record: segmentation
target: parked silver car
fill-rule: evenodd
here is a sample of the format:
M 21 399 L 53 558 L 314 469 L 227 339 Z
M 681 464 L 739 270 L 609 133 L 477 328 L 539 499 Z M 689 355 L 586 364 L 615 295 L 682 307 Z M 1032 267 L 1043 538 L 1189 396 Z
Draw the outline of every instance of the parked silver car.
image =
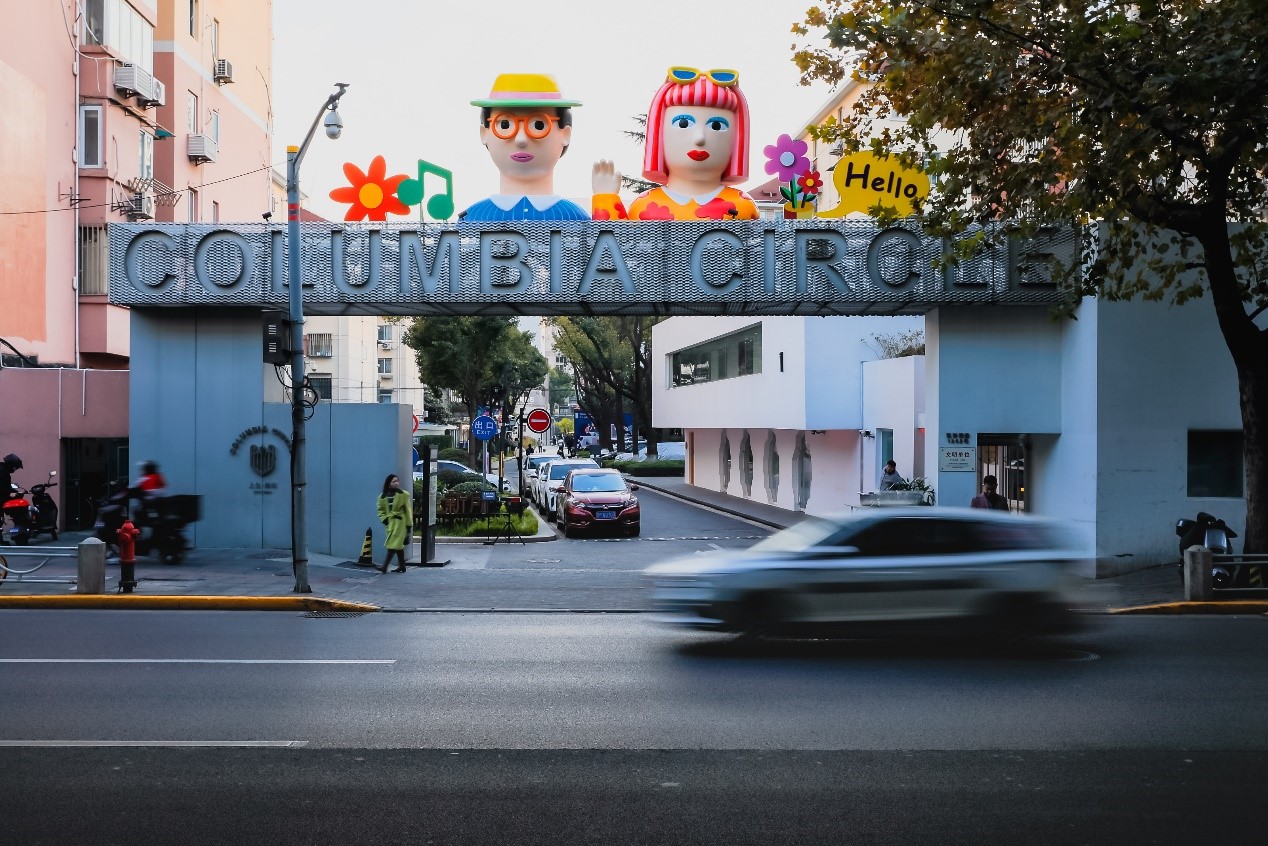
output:
M 866 508 L 831 519 L 809 518 L 746 549 L 695 555 L 652 565 L 644 571 L 650 587 L 652 609 L 661 621 L 680 626 L 755 634 L 792 634 L 805 631 L 836 630 L 850 635 L 900 631 L 915 633 L 950 627 L 1021 635 L 1055 633 L 1077 627 L 1078 619 L 1072 610 L 1087 563 L 1072 533 L 1057 523 L 1013 514 L 980 510 L 917 507 L 909 508 Z
M 557 494 L 569 472 L 578 468 L 598 468 L 598 464 L 589 458 L 573 458 L 571 459 L 557 459 L 539 467 L 537 484 L 535 491 L 535 502 L 548 522 L 553 522 L 555 517 Z

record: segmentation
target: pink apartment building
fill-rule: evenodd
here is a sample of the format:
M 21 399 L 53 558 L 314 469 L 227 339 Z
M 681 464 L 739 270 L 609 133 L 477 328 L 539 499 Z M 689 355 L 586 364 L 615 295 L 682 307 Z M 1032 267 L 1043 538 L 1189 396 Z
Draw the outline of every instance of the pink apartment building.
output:
M 43 0 L 29 4 L 5 0 L 4 27 L 0 27 L 0 83 L 6 114 L 0 125 L 0 436 L 0 453 L 17 452 L 25 462 L 16 480 L 27 487 L 57 469 L 63 528 L 74 527 L 88 517 L 88 500 L 101 494 L 108 479 L 134 475 L 128 455 L 129 312 L 107 303 L 108 257 L 106 227 L 114 221 L 203 222 L 257 220 L 270 206 L 271 1 L 267 0 Z

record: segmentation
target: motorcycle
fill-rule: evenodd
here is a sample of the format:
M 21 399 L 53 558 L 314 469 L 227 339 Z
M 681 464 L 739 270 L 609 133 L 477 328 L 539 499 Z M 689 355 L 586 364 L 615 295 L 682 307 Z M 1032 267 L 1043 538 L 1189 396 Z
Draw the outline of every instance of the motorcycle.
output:
M 185 526 L 200 519 L 200 497 L 196 495 L 180 495 L 147 497 L 138 489 L 123 487 L 108 495 L 100 504 L 94 527 L 94 535 L 105 543 L 112 552 L 117 552 L 117 532 L 130 514 L 133 523 L 141 532 L 136 541 L 136 554 L 140 556 L 156 553 L 165 564 L 179 564 L 191 547 L 183 531 Z M 136 508 L 130 508 L 132 500 L 136 500 Z
M 49 534 L 54 541 L 58 538 L 57 522 L 59 509 L 47 490 L 57 485 L 53 480 L 57 471 L 51 471 L 48 479 L 45 483 L 32 486 L 30 490 L 25 490 L 16 485 L 7 500 L 0 507 L 4 516 L 8 517 L 12 523 L 8 531 L 9 537 L 15 545 L 26 545 L 41 534 Z
M 1182 519 L 1176 522 L 1175 532 L 1180 539 L 1179 544 L 1180 562 L 1179 567 L 1181 583 L 1184 582 L 1184 553 L 1191 545 L 1204 547 L 1216 555 L 1233 555 L 1232 539 L 1238 536 L 1223 520 L 1205 512 L 1199 512 L 1194 520 Z M 1227 588 L 1235 586 L 1238 576 L 1238 568 L 1224 563 L 1213 563 L 1212 568 L 1212 583 L 1215 588 Z

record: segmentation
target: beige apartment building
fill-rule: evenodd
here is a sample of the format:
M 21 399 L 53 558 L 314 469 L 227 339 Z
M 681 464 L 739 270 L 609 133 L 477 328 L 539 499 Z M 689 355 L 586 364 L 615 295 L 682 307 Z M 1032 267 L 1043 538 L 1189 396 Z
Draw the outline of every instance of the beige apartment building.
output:
M 5 300 L 0 312 L 0 453 L 17 452 L 25 463 L 16 480 L 27 487 L 56 469 L 63 528 L 81 524 L 110 479 L 133 475 L 128 451 L 129 310 L 107 303 L 109 260 L 105 228 L 112 223 L 147 220 L 189 222 L 257 220 L 269 207 L 271 161 L 269 90 L 271 77 L 272 3 L 268 0 L 0 0 L 0 91 L 4 91 L 5 119 L 0 122 L 0 279 Z

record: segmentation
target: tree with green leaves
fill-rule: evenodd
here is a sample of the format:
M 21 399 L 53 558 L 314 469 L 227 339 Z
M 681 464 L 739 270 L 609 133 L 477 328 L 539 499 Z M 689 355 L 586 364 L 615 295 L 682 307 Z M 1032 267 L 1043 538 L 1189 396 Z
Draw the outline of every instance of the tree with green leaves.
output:
M 601 446 L 625 448 L 624 411 L 630 411 L 634 421 L 633 436 L 636 443 L 640 436 L 647 438 L 649 455 L 655 455 L 655 439 L 651 424 L 651 327 L 664 318 L 649 316 L 613 316 L 609 317 L 560 317 L 552 320 L 559 330 L 554 345 L 570 362 L 575 376 L 578 404 L 597 423 Z M 618 431 L 617 443 L 612 445 L 610 435 L 613 426 Z
M 404 336 L 404 343 L 415 350 L 421 380 L 432 388 L 452 390 L 466 407 L 468 421 L 474 419 L 479 406 L 491 403 L 496 385 L 500 388 L 500 399 L 515 409 L 533 388 L 541 385 L 547 371 L 547 361 L 533 345 L 529 334 L 519 330 L 513 317 L 440 316 L 415 318 Z M 474 458 L 476 445 L 472 441 L 468 450 Z
M 1246 552 L 1268 552 L 1268 278 L 1263 273 L 1267 238 L 1262 219 L 1268 196 L 1268 23 L 1262 0 L 1136 0 L 1081 0 L 1057 4 L 1028 0 L 831 0 L 811 9 L 793 31 L 804 38 L 793 56 L 805 80 L 854 81 L 867 87 L 848 118 L 821 131 L 825 140 L 842 140 L 848 151 L 896 152 L 905 163 L 924 162 L 939 186 L 920 216 L 930 233 L 952 237 L 983 221 L 1000 221 L 1008 233 L 1025 238 L 1046 226 L 1096 222 L 1084 229 L 1086 266 L 1065 268 L 1080 293 L 1116 300 L 1136 297 L 1179 304 L 1208 294 L 1238 376 L 1247 478 Z M 877 118 L 903 116 L 902 126 L 873 132 Z

